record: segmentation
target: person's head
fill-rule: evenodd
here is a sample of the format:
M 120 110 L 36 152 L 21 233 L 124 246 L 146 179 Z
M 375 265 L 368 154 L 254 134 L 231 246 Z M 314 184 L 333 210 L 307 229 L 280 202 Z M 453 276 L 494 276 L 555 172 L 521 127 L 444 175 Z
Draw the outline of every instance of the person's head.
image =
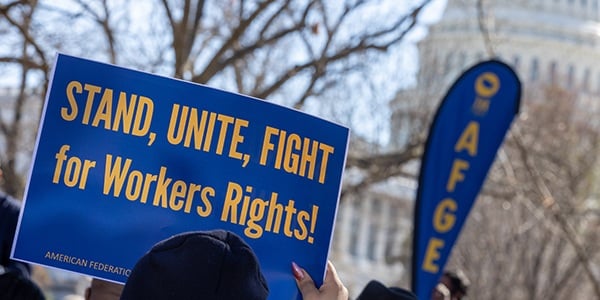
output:
M 37 284 L 28 278 L 17 272 L 9 270 L 6 270 L 0 266 L 0 299 L 21 300 L 44 300 L 45 297 L 41 289 L 37 285 Z
M 431 299 L 434 300 L 451 300 L 451 295 L 450 291 L 446 285 L 440 282 L 436 286 L 433 291 Z
M 469 282 L 467 278 L 460 272 L 445 271 L 442 276 L 434 292 L 433 299 L 436 300 L 440 299 L 449 300 L 460 300 L 467 295 L 467 291 Z
M 220 299 L 224 300 L 236 299 L 262 300 L 267 298 L 269 291 L 266 281 L 260 269 L 258 261 L 252 249 L 238 236 L 231 232 L 220 230 L 213 231 L 199 231 L 183 233 L 172 237 L 158 243 L 136 263 L 125 285 L 121 296 L 123 300 L 150 299 Z
M 365 287 L 361 293 L 356 300 L 417 300 L 417 297 L 411 292 L 407 290 L 397 287 L 387 287 L 378 281 L 372 279 Z
M 119 300 L 123 289 L 123 285 L 119 284 L 94 278 L 91 281 L 90 286 L 86 289 L 85 294 L 85 300 Z

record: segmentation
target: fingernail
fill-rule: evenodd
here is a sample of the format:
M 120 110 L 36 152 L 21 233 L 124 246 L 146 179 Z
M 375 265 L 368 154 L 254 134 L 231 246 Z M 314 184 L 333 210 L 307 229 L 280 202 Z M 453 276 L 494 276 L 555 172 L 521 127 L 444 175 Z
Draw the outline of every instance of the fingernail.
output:
M 296 279 L 300 281 L 301 280 L 304 278 L 304 275 L 300 267 L 294 262 L 292 262 L 292 268 L 293 274 Z

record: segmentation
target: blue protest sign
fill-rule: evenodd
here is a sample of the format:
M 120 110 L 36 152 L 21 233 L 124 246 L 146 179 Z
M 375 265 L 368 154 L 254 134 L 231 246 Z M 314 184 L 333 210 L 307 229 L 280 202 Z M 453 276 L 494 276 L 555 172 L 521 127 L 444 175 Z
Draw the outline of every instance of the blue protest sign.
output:
M 270 299 L 300 299 L 291 270 L 292 260 L 305 268 L 320 285 L 323 278 L 335 219 L 349 135 L 349 129 L 310 115 L 261 100 L 200 85 L 59 54 L 56 61 L 45 105 L 23 207 L 12 255 L 15 259 L 80 273 L 115 282 L 125 282 L 136 261 L 157 242 L 173 235 L 187 231 L 223 229 L 237 233 L 253 248 L 271 290 Z
M 442 273 L 453 246 L 484 181 L 491 165 L 510 125 L 519 108 L 521 86 L 518 77 L 510 67 L 498 60 L 489 60 L 478 64 L 465 71 L 450 88 L 440 105 L 432 123 L 422 159 L 415 207 L 414 220 L 412 274 L 412 289 L 419 299 L 431 299 L 431 294 Z

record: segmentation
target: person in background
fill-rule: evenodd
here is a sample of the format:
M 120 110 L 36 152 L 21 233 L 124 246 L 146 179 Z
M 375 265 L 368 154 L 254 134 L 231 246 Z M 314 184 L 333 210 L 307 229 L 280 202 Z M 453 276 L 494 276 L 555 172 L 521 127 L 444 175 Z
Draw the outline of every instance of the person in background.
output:
M 172 299 L 235 300 L 239 299 L 252 300 L 266 300 L 269 294 L 269 288 L 260 268 L 258 260 L 250 246 L 233 232 L 221 230 L 187 232 L 170 237 L 156 244 L 145 254 L 136 263 L 121 293 L 120 300 Z M 348 292 L 341 282 L 333 265 L 329 261 L 324 284 L 318 289 L 306 271 L 292 262 L 292 273 L 305 300 L 348 300 Z
M 442 276 L 436 288 L 433 293 L 432 300 L 460 300 L 467 295 L 469 281 L 461 272 L 445 271 Z
M 31 269 L 28 264 L 10 259 L 10 255 L 18 221 L 20 209 L 20 203 L 12 197 L 0 191 L 0 264 L 4 269 L 16 272 L 22 276 L 29 278 L 30 276 Z M 0 172 L 0 178 L 1 176 L 1 170 Z
M 0 299 L 5 300 L 17 300 L 21 299 L 34 300 L 42 300 L 46 298 L 39 287 L 31 278 L 31 268 L 29 264 L 14 260 L 10 258 L 21 206 L 19 201 L 4 192 L 0 192 Z M 0 168 L 0 180 L 2 180 L 2 172 Z
M 6 269 L 0 266 L 0 300 L 45 300 L 45 296 L 39 287 L 35 283 L 18 271 L 13 269 Z
M 221 230 L 196 231 L 179 234 L 157 243 L 145 254 L 136 263 L 123 289 L 121 296 L 121 300 L 172 299 L 183 300 L 187 299 L 224 300 L 232 299 L 265 300 L 269 294 L 267 283 L 260 269 L 258 261 L 252 249 L 238 236 L 232 232 Z
M 387 287 L 378 281 L 372 279 L 365 287 L 359 296 L 358 296 L 357 300 L 417 300 L 416 295 L 408 290 L 397 287 Z
M 451 294 L 449 289 L 441 282 L 436 285 L 432 294 L 432 300 L 451 300 Z

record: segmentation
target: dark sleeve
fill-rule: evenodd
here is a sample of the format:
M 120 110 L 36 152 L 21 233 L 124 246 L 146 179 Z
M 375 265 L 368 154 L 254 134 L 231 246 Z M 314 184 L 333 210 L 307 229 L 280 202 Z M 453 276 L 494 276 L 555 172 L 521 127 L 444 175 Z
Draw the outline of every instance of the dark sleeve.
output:
M 6 268 L 12 270 L 14 270 L 20 273 L 24 276 L 28 277 L 30 272 L 30 265 L 16 261 L 10 259 L 10 255 L 19 215 L 20 207 L 19 203 L 14 199 L 5 195 L 0 195 L 0 264 Z

